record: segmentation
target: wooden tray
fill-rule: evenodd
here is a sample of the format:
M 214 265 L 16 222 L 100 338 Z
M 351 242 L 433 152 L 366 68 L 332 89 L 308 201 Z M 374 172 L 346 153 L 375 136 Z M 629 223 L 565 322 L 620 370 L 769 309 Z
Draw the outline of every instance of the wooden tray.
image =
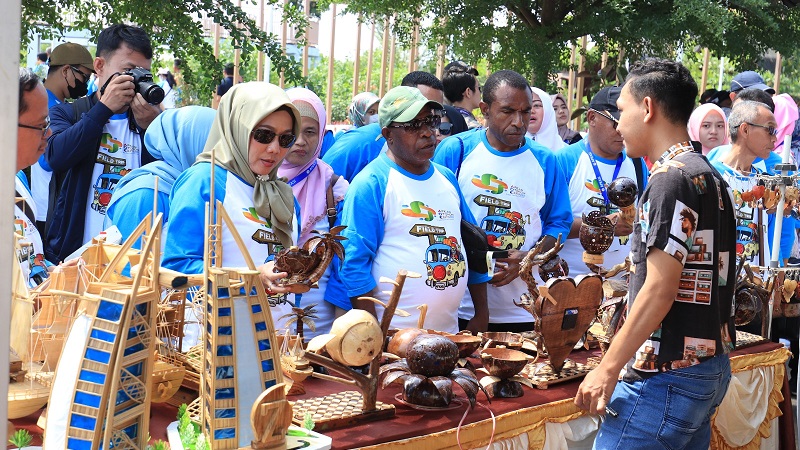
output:
M 586 363 L 580 363 L 567 359 L 560 373 L 557 374 L 553 373 L 552 367 L 548 361 L 527 364 L 520 373 L 522 375 L 528 378 L 537 389 L 547 389 L 551 385 L 560 383 L 583 377 L 599 364 L 600 359 L 596 357 L 588 358 Z
M 302 426 L 306 412 L 311 413 L 315 424 L 314 431 L 321 431 L 330 430 L 371 421 L 392 418 L 395 414 L 395 406 L 377 401 L 376 406 L 377 410 L 369 413 L 362 412 L 362 394 L 357 391 L 345 391 L 326 396 L 309 398 L 290 402 L 293 407 L 293 423 Z
M 769 340 L 759 335 L 737 330 L 736 333 L 736 349 L 744 348 L 756 345 L 764 342 L 768 342 Z

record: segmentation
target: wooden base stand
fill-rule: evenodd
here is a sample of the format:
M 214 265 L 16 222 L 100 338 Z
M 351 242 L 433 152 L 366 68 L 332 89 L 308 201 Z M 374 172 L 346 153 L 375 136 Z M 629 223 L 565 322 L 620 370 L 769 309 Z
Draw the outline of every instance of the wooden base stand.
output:
M 346 391 L 322 397 L 317 397 L 290 402 L 293 407 L 293 423 L 303 425 L 305 413 L 310 413 L 315 423 L 314 431 L 325 431 L 376 420 L 380 420 L 393 417 L 395 413 L 394 405 L 376 402 L 376 411 L 366 413 L 362 412 L 362 395 L 357 391 Z

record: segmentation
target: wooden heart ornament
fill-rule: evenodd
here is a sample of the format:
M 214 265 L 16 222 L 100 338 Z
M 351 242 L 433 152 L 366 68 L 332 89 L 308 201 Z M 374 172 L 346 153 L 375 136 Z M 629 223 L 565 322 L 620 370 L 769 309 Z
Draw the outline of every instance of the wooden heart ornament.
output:
M 540 291 L 543 291 L 529 310 L 535 318 L 535 330 L 540 334 L 543 345 L 549 355 L 549 359 L 555 373 L 560 372 L 566 358 L 580 339 L 587 331 L 596 316 L 598 308 L 603 300 L 602 277 L 592 274 L 586 274 L 573 279 L 564 277 L 550 279 Z

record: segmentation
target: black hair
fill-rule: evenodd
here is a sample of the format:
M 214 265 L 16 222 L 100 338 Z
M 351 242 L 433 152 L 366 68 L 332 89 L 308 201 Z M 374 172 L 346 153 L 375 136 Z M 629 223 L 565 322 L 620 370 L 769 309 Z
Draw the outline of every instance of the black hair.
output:
M 494 102 L 497 89 L 503 85 L 507 85 L 515 89 L 531 91 L 528 81 L 520 74 L 512 70 L 501 70 L 491 74 L 487 79 L 483 86 L 482 94 L 482 98 L 485 103 L 490 104 Z
M 233 76 L 234 72 L 234 64 L 232 63 L 226 63 L 223 69 L 225 75 L 232 76 Z
M 132 50 L 142 54 L 148 60 L 152 59 L 153 51 L 150 39 L 146 32 L 141 28 L 135 26 L 123 24 L 116 24 L 102 30 L 98 38 L 96 53 L 97 56 L 107 58 L 124 44 Z
M 46 52 L 42 52 L 37 54 L 37 59 L 41 61 L 46 62 L 48 61 L 48 55 Z
M 444 96 L 452 103 L 463 101 L 463 94 L 466 89 L 475 89 L 478 72 L 475 68 L 467 65 L 461 61 L 455 61 L 445 66 L 442 82 L 444 86 Z
M 703 104 L 709 102 L 713 96 L 714 97 L 718 92 L 718 90 L 713 88 L 712 88 L 705 90 L 700 96 L 700 104 Z
M 47 74 L 48 78 L 53 75 L 61 69 L 64 65 L 50 65 Z
M 174 88 L 176 84 L 176 81 L 172 73 L 168 71 L 165 75 L 166 81 L 168 85 L 170 88 Z
M 693 111 L 698 93 L 698 88 L 688 69 L 680 63 L 658 58 L 650 58 L 638 61 L 631 66 L 626 82 L 629 86 L 629 90 L 638 103 L 646 97 L 653 99 L 659 106 L 666 119 L 672 123 L 686 125 Z
M 33 91 L 40 83 L 40 78 L 31 70 L 27 68 L 21 68 L 19 71 L 19 115 L 23 114 L 27 109 L 27 105 L 24 100 L 24 93 Z
M 295 115 L 291 108 L 287 105 L 283 104 L 285 105 L 282 105 L 273 112 L 284 111 L 288 113 L 292 121 L 292 129 L 294 130 L 297 125 Z
M 422 71 L 414 71 L 409 73 L 402 79 L 401 86 L 415 87 L 422 85 L 430 87 L 437 90 L 444 90 L 443 84 L 436 76 L 430 73 Z
M 173 63 L 174 67 L 179 69 L 182 68 L 183 61 L 179 58 L 175 58 Z
M 742 100 L 759 102 L 764 104 L 768 107 L 770 111 L 774 113 L 775 106 L 771 95 L 765 91 L 758 88 L 748 88 L 738 91 L 736 98 L 738 100 Z

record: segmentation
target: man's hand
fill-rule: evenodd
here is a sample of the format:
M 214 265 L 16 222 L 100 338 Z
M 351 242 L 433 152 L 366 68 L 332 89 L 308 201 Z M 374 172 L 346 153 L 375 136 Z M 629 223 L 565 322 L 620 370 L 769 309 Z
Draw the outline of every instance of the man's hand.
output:
M 137 125 L 145 131 L 152 122 L 162 111 L 158 105 L 152 105 L 146 102 L 140 93 L 136 93 L 131 104 L 131 109 L 136 120 Z
M 493 285 L 498 287 L 506 285 L 510 283 L 519 276 L 520 263 L 527 253 L 517 250 L 509 250 L 509 258 L 496 258 L 496 271 L 490 282 Z
M 100 99 L 101 102 L 116 114 L 123 112 L 129 107 L 135 95 L 135 88 L 132 75 L 116 75 L 107 85 Z
M 605 415 L 606 407 L 616 386 L 618 374 L 609 373 L 601 367 L 597 367 L 586 375 L 578 390 L 573 402 L 580 408 L 587 410 L 591 414 Z
M 489 318 L 488 313 L 480 314 L 476 313 L 476 315 L 468 321 L 468 323 L 465 329 L 469 331 L 474 335 L 480 332 L 486 332 L 488 329 Z

